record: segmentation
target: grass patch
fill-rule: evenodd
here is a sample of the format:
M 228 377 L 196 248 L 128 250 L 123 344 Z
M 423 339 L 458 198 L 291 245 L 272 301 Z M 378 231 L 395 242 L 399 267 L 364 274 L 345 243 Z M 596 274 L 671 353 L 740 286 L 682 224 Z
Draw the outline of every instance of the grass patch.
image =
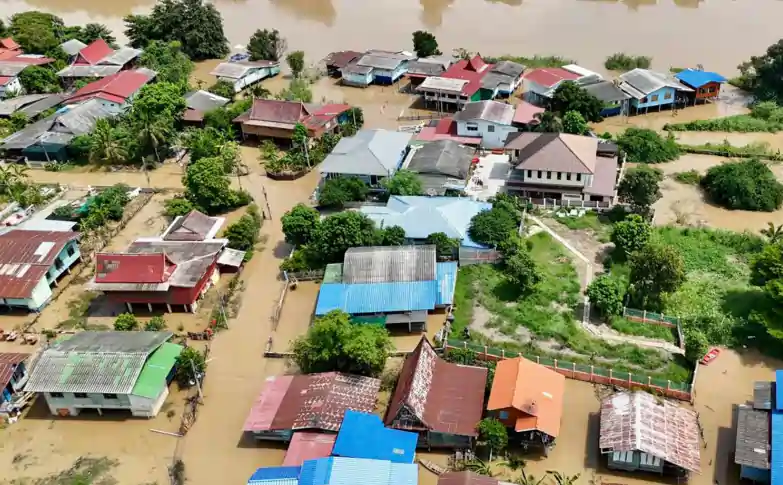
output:
M 611 231 L 611 222 L 607 216 L 593 211 L 587 211 L 580 217 L 570 216 L 554 217 L 555 220 L 572 230 L 585 230 L 594 231 L 598 240 L 603 243 L 609 241 L 609 234 Z
M 532 57 L 520 56 L 505 55 L 498 57 L 484 57 L 484 60 L 489 63 L 496 63 L 500 61 L 509 61 L 519 63 L 525 65 L 527 69 L 554 67 L 561 67 L 570 64 L 576 63 L 576 61 L 558 56 L 543 56 L 535 55 Z
M 647 56 L 633 56 L 622 53 L 616 53 L 606 58 L 604 65 L 607 70 L 616 71 L 629 71 L 637 68 L 648 69 L 651 64 L 652 58 Z
M 680 172 L 675 173 L 673 177 L 677 182 L 689 185 L 694 185 L 698 186 L 700 182 L 702 177 L 698 171 L 694 169 L 688 171 Z
M 677 341 L 674 329 L 660 325 L 650 324 L 638 322 L 634 322 L 621 317 L 614 317 L 610 323 L 612 328 L 620 333 L 656 339 L 667 341 L 676 345 Z
M 768 142 L 754 142 L 738 147 L 733 145 L 726 140 L 720 143 L 707 143 L 698 145 L 678 144 L 681 151 L 688 153 L 704 154 L 737 158 L 760 158 L 774 160 L 778 161 L 783 160 L 783 156 L 779 150 L 773 150 Z
M 705 120 L 696 120 L 682 123 L 666 124 L 663 129 L 669 131 L 710 131 L 733 132 L 777 132 L 783 130 L 783 108 L 769 102 L 756 104 L 752 109 L 750 114 L 736 115 Z

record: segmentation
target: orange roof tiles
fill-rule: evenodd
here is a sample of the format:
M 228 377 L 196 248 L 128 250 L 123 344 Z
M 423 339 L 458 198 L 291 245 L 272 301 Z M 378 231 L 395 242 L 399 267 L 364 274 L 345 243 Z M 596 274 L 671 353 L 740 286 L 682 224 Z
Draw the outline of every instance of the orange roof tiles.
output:
M 559 434 L 565 384 L 565 377 L 553 370 L 520 357 L 499 361 L 496 368 L 487 410 L 491 411 L 512 408 L 522 412 L 515 424 L 515 431 L 535 429 L 554 437 Z

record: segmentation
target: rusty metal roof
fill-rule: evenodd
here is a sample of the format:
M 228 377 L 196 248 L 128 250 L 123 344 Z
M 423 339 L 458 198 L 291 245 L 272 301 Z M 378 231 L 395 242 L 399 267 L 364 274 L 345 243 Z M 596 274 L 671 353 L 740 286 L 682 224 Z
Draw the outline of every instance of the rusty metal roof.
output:
M 217 232 L 215 226 L 221 224 L 224 219 L 207 216 L 199 211 L 194 210 L 184 216 L 180 216 L 167 228 L 162 237 L 163 240 L 170 241 L 205 241 L 210 235 L 210 233 Z
M 700 446 L 697 413 L 642 391 L 631 392 L 625 392 L 613 394 L 602 401 L 601 405 L 599 445 L 603 453 L 614 452 L 640 451 L 662 459 L 672 464 L 692 472 L 700 472 Z
M 9 383 L 18 364 L 28 359 L 31 354 L 27 353 L 0 353 L 0 389 L 5 388 Z
M 754 409 L 747 406 L 739 406 L 737 418 L 737 429 L 734 459 L 735 463 L 759 469 L 770 470 L 770 412 Z
M 12 230 L 0 235 L 0 298 L 28 298 L 35 287 L 53 264 L 58 255 L 68 242 L 79 237 L 76 232 L 32 231 Z
M 485 386 L 488 372 L 486 368 L 459 365 L 447 362 L 436 355 L 432 346 L 424 336 L 418 346 L 406 359 L 401 372 L 395 392 L 391 400 L 385 421 L 386 425 L 396 428 L 419 431 L 430 430 L 443 433 L 467 436 L 477 436 L 476 426 L 482 416 Z
M 363 412 L 373 412 L 380 387 L 380 379 L 333 372 L 306 375 L 270 377 L 267 385 L 255 402 L 245 422 L 244 431 L 260 431 L 302 429 L 316 429 L 328 431 L 338 431 L 346 410 L 350 409 Z

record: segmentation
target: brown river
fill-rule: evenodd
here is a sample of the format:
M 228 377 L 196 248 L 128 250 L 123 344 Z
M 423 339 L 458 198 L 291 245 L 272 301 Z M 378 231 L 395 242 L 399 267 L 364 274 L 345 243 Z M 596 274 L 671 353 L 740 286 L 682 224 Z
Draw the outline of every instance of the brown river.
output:
M 256 28 L 277 28 L 287 37 L 290 49 L 302 49 L 313 59 L 319 59 L 332 50 L 378 48 L 409 49 L 411 32 L 424 28 L 436 34 L 444 51 L 462 47 L 488 55 L 515 54 L 519 55 L 556 54 L 576 60 L 587 67 L 599 70 L 607 56 L 618 51 L 653 57 L 654 66 L 661 69 L 696 65 L 733 75 L 736 65 L 779 39 L 777 19 L 783 17 L 783 2 L 776 0 L 757 0 L 751 3 L 727 0 L 374 0 L 217 0 L 217 6 L 223 15 L 226 34 L 232 45 L 244 44 Z M 68 23 L 100 22 L 109 25 L 121 37 L 123 15 L 148 12 L 154 2 L 150 0 L 0 0 L 0 10 L 4 16 L 31 9 L 40 9 L 59 15 Z

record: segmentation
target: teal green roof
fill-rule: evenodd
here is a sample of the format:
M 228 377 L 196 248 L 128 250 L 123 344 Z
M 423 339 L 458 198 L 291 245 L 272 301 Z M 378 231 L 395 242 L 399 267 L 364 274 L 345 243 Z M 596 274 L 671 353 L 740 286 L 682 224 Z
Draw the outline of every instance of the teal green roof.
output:
M 151 399 L 158 397 L 162 389 L 167 385 L 166 378 L 175 364 L 176 359 L 184 349 L 181 345 L 165 342 L 153 352 L 147 360 L 130 394 Z

